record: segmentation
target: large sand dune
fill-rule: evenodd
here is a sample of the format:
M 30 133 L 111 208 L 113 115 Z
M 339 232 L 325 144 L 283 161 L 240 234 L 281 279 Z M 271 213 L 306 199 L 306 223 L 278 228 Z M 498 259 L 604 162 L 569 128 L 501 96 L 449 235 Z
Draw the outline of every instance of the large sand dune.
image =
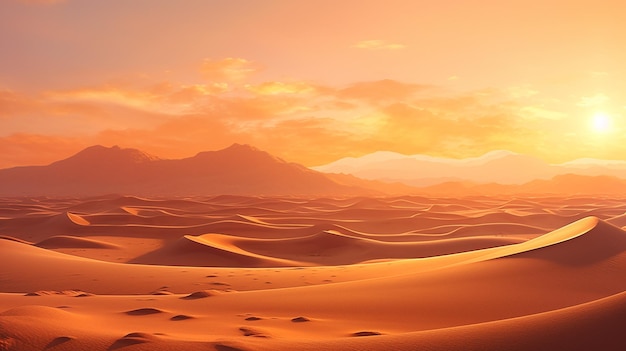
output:
M 382 198 L 273 198 L 229 196 L 169 200 L 111 196 L 87 199 L 1 199 L 0 212 L 0 350 L 386 350 L 623 350 L 626 346 L 622 331 L 626 316 L 626 232 L 622 229 L 626 204 L 621 198 L 492 198 L 482 197 L 455 199 L 412 197 Z

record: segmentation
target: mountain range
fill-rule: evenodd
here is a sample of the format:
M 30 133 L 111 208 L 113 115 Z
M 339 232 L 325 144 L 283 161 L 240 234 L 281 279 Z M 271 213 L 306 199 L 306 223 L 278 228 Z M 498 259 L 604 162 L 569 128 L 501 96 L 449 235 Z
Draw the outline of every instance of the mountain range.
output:
M 620 178 L 626 178 L 626 161 L 592 159 L 588 158 L 576 160 L 560 164 L 550 164 L 534 157 L 502 150 L 495 150 L 478 157 L 460 159 L 444 158 L 421 155 L 407 155 L 391 152 L 377 152 L 356 158 L 349 157 L 324 165 L 312 168 L 321 172 L 348 174 L 365 179 L 403 183 L 407 185 L 421 187 L 439 184 L 443 182 L 461 182 L 484 183 L 515 184 L 519 185 L 540 179 L 550 179 L 558 175 L 573 174 L 588 176 L 612 176 Z
M 34 166 L 18 167 L 0 170 L 0 196 L 92 196 L 112 193 L 145 196 L 185 196 L 226 194 L 239 195 L 372 195 L 372 191 L 339 184 L 319 172 L 294 163 L 289 163 L 248 145 L 234 144 L 226 149 L 215 151 L 201 152 L 192 157 L 180 159 L 161 159 L 138 150 L 115 147 L 92 146 L 66 159 L 58 161 L 46 166 Z
M 0 169 L 0 197 L 23 196 L 93 196 L 116 194 L 159 197 L 176 196 L 244 195 L 255 196 L 363 196 L 408 195 L 450 196 L 520 194 L 597 194 L 626 195 L 626 162 L 589 159 L 582 159 L 556 165 L 546 163 L 536 158 L 506 151 L 494 151 L 479 157 L 458 160 L 419 155 L 410 156 L 388 152 L 379 152 L 357 158 L 345 158 L 327 165 L 311 169 L 295 163 L 288 162 L 249 145 L 234 144 L 222 150 L 201 152 L 192 157 L 177 159 L 162 159 L 136 149 L 114 147 L 92 146 L 68 158 L 43 166 L 28 166 Z

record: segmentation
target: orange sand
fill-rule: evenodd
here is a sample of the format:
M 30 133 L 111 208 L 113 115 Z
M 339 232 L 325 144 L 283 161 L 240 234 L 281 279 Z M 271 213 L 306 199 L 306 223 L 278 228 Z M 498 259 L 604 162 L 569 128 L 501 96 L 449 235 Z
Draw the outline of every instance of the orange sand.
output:
M 621 198 L 546 197 L 518 198 L 472 197 L 457 199 L 414 197 L 378 198 L 273 198 L 230 196 L 184 199 L 148 199 L 112 196 L 87 199 L 0 199 L 0 350 L 11 350 L 373 350 L 624 350 L 626 345 L 622 329 L 626 322 L 626 265 L 626 202 Z

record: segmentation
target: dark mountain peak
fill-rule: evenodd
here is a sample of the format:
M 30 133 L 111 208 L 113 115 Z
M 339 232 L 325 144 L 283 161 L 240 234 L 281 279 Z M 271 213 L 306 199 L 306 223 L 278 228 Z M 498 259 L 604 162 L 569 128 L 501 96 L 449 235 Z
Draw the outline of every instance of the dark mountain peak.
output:
M 246 144 L 233 143 L 233 144 L 223 150 L 223 151 L 228 150 L 243 152 L 255 152 L 262 151 L 252 145 Z
M 148 162 L 158 160 L 158 158 L 136 149 L 128 148 L 122 148 L 117 145 L 110 147 L 106 147 L 102 145 L 95 145 L 89 147 L 66 159 L 53 163 L 52 165 L 64 164 L 63 165 L 73 164 L 86 166 L 92 164 L 108 164 L 112 163 L 121 164 L 135 164 Z
M 235 156 L 244 156 L 267 157 L 276 158 L 265 151 L 259 149 L 255 147 L 248 144 L 241 144 L 235 143 L 224 149 L 217 151 L 218 152 Z
M 218 159 L 232 161 L 236 161 L 252 163 L 266 162 L 275 163 L 286 163 L 285 161 L 253 146 L 245 144 L 234 143 L 228 147 L 217 151 L 207 151 L 198 153 L 194 158 L 203 160 L 208 159 L 213 160 Z

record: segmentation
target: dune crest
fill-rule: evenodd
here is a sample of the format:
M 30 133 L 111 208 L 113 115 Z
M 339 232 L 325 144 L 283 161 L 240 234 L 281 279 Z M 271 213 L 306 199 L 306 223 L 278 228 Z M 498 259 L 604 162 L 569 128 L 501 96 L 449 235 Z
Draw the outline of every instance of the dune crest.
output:
M 86 226 L 90 225 L 90 222 L 83 217 L 77 214 L 72 213 L 70 212 L 66 212 L 67 216 L 70 220 L 72 222 L 79 225 Z
M 626 251 L 626 232 L 621 229 L 595 217 L 587 217 L 561 229 L 545 235 L 520 245 L 544 245 L 541 252 L 537 248 L 533 247 L 525 253 L 525 257 L 548 259 L 562 264 L 579 265 L 591 264 L 601 260 L 607 260 Z
M 66 248 L 83 248 L 106 249 L 116 249 L 121 247 L 118 245 L 101 241 L 85 238 L 69 236 L 60 235 L 48 238 L 37 243 L 34 245 L 43 248 L 51 249 Z

